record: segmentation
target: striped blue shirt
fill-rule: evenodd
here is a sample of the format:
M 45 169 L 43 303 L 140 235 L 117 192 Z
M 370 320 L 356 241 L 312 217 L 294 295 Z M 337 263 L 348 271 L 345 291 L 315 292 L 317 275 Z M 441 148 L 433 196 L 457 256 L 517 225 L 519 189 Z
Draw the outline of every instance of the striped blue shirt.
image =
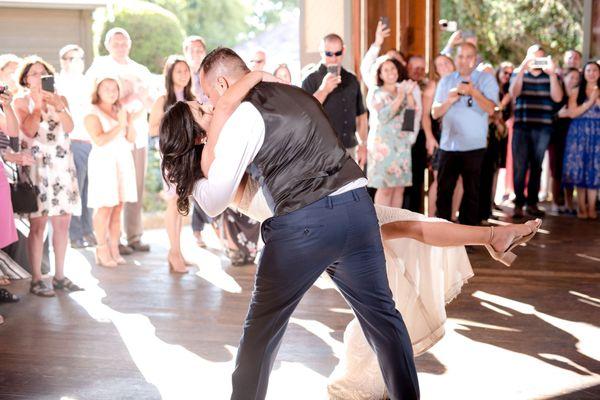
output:
M 550 76 L 544 72 L 536 76 L 527 71 L 523 77 L 523 83 L 521 93 L 516 99 L 515 110 L 515 124 L 540 125 L 552 125 L 555 106 L 551 97 Z

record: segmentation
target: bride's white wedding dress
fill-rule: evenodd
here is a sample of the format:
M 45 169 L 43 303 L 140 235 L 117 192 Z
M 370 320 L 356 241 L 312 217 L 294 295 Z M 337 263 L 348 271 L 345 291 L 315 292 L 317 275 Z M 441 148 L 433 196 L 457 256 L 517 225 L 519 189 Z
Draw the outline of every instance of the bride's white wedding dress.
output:
M 402 316 L 409 332 L 415 356 L 423 353 L 443 337 L 446 317 L 445 305 L 460 293 L 462 285 L 474 275 L 464 247 L 434 247 L 411 239 L 403 238 L 384 241 L 383 245 L 385 252 L 389 283 L 396 305 Z M 330 399 L 341 400 L 379 400 L 385 398 L 385 386 L 375 354 L 366 340 L 356 318 L 349 323 L 344 333 L 344 354 L 338 365 L 330 377 L 328 387 Z M 249 179 L 238 207 L 239 211 L 260 222 L 272 216 L 262 192 L 254 181 Z M 380 225 L 397 221 L 442 221 L 403 209 L 386 207 L 375 205 Z

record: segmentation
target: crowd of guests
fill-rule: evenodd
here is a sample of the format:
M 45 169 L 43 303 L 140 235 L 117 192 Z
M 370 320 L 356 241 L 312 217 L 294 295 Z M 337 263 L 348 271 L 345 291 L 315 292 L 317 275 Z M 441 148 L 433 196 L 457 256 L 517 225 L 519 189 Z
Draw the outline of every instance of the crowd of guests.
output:
M 376 204 L 401 207 L 469 225 L 480 225 L 492 217 L 500 169 L 506 169 L 505 195 L 514 190 L 514 218 L 545 215 L 538 205 L 545 153 L 549 154 L 554 212 L 575 215 L 582 219 L 596 219 L 597 190 L 600 186 L 600 65 L 594 61 L 583 64 L 580 52 L 569 50 L 560 69 L 551 60 L 540 46 L 531 46 L 519 67 L 505 61 L 495 69 L 479 56 L 476 37 L 462 38 L 460 30 L 454 33 L 442 52 L 434 58 L 431 79 L 426 74 L 426 58 L 391 50 L 380 56 L 381 49 L 391 30 L 379 21 L 374 42 L 359 65 L 362 81 L 367 89 L 365 102 L 359 78 L 341 65 L 346 51 L 343 38 L 336 34 L 325 35 L 320 44 L 321 62 L 303 69 L 302 87 L 321 103 L 342 144 L 366 172 Z M 142 240 L 143 228 L 142 209 L 150 138 L 157 136 L 163 112 L 178 101 L 209 102 L 199 83 L 199 69 L 208 49 L 202 36 L 189 36 L 182 44 L 182 55 L 167 56 L 163 72 L 164 87 L 158 92 L 149 69 L 128 57 L 133 41 L 124 29 L 112 28 L 103 39 L 108 55 L 95 58 L 85 73 L 83 48 L 73 44 L 60 49 L 60 73 L 38 56 L 0 55 L 0 145 L 4 174 L 0 172 L 0 257 L 18 259 L 16 242 L 27 248 L 24 261 L 31 273 L 31 294 L 52 298 L 57 290 L 73 291 L 82 290 L 64 275 L 64 261 L 68 243 L 74 248 L 95 247 L 96 264 L 111 268 L 128 262 L 123 256 L 151 250 Z M 195 204 L 192 213 L 192 227 L 198 246 L 205 246 L 202 231 L 212 225 L 222 240 L 226 252 L 234 265 L 250 264 L 257 255 L 259 224 L 231 208 L 213 220 Z M 183 221 L 177 202 L 177 188 L 164 182 L 164 197 L 166 203 L 165 224 L 169 239 L 168 266 L 172 272 L 185 273 L 190 264 L 183 256 L 180 239 Z M 14 210 L 27 218 L 30 230 L 20 237 L 17 233 L 8 176 L 32 185 L 36 206 L 31 210 Z M 42 267 L 47 248 L 47 225 L 51 225 L 55 272 L 50 286 L 42 278 Z M 253 70 L 262 70 L 266 63 L 266 51 L 257 50 L 249 64 Z M 292 73 L 284 63 L 272 73 L 285 83 L 292 84 Z M 0 301 L 15 301 L 17 297 L 0 288 Z M 43 80 L 53 75 L 54 88 L 45 87 Z M 576 190 L 577 206 L 572 202 Z

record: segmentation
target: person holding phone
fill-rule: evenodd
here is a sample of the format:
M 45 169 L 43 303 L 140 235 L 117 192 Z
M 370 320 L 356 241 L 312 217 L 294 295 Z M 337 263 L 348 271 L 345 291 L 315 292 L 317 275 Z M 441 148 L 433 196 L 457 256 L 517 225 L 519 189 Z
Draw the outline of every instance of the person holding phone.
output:
M 29 150 L 34 159 L 34 165 L 22 167 L 23 174 L 29 176 L 37 192 L 37 211 L 28 215 L 30 223 L 29 242 L 29 256 L 32 268 L 32 280 L 29 292 L 42 297 L 51 297 L 55 295 L 54 290 L 42 280 L 41 268 L 44 231 L 49 220 L 52 226 L 52 240 L 55 257 L 55 275 L 52 281 L 53 288 L 57 290 L 74 291 L 82 290 L 64 275 L 64 262 L 67 245 L 69 240 L 68 231 L 71 215 L 81 215 L 81 205 L 76 173 L 69 134 L 73 130 L 74 124 L 69 112 L 67 100 L 63 97 L 42 88 L 42 77 L 44 77 L 44 87 L 52 90 L 54 70 L 47 62 L 37 56 L 31 56 L 24 59 L 18 75 L 18 83 L 24 89 L 22 94 L 14 100 L 14 105 L 20 126 L 21 150 Z
M 442 78 L 437 87 L 432 108 L 432 118 L 437 119 L 442 118 L 442 130 L 439 151 L 438 194 L 436 204 L 437 216 L 451 221 L 452 200 L 458 177 L 462 176 L 464 191 L 463 199 L 459 213 L 459 222 L 466 225 L 479 225 L 479 196 L 481 167 L 487 144 L 489 117 L 493 115 L 498 100 L 499 92 L 498 85 L 493 75 L 476 70 L 477 50 L 473 44 L 465 42 L 458 46 L 455 60 L 456 70 Z
M 510 88 L 510 93 L 515 102 L 515 114 L 512 144 L 514 185 L 515 196 L 513 218 L 523 218 L 523 206 L 527 206 L 525 210 L 529 216 L 537 218 L 544 216 L 545 212 L 537 207 L 543 160 L 553 132 L 555 108 L 555 103 L 559 103 L 563 97 L 563 91 L 555 70 L 555 66 L 551 59 L 545 58 L 546 54 L 543 48 L 538 45 L 533 45 L 528 50 L 526 56 L 512 80 Z M 528 169 L 529 177 L 527 188 L 527 197 L 525 193 L 525 183 Z M 547 60 L 544 64 L 541 60 Z
M 412 185 L 411 148 L 415 141 L 420 128 L 420 116 L 422 108 L 420 90 L 416 82 L 408 79 L 406 70 L 397 60 L 390 58 L 379 65 L 377 72 L 377 86 L 370 100 L 369 109 L 373 110 L 373 117 L 368 138 L 368 173 L 369 187 L 378 188 L 374 199 L 375 204 L 393 207 L 402 207 L 404 196 L 404 188 Z
M 338 137 L 348 152 L 363 169 L 366 163 L 367 151 L 366 143 L 368 132 L 367 114 L 364 106 L 359 82 L 355 75 L 346 70 L 342 65 L 345 49 L 343 39 L 334 32 L 325 36 L 321 41 L 320 48 L 322 58 L 320 66 L 303 80 L 302 85 L 303 89 L 314 96 L 322 105 L 331 122 Z
M 460 44 L 465 42 L 470 43 L 477 48 L 478 44 L 478 40 L 477 36 L 473 31 L 467 30 L 455 30 L 450 37 L 445 47 L 441 50 L 440 54 L 453 58 L 455 55 L 456 50 Z M 482 56 L 478 54 L 476 60 L 475 65 L 478 66 L 483 62 Z

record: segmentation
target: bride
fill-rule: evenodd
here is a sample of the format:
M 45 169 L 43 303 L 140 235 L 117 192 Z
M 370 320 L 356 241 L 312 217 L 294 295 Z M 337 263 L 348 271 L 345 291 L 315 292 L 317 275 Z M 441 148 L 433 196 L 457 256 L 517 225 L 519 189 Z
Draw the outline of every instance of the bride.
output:
M 459 225 L 411 212 L 407 210 L 376 205 L 386 259 L 389 284 L 395 301 L 409 332 L 415 356 L 423 353 L 443 337 L 446 317 L 445 305 L 460 293 L 461 287 L 473 274 L 464 245 L 484 245 L 493 258 L 509 266 L 516 256 L 511 252 L 513 248 L 531 239 L 540 227 L 541 220 L 495 227 L 479 227 Z M 220 131 L 228 118 L 253 87 L 262 81 L 278 81 L 271 75 L 260 72 L 251 72 L 229 88 L 214 107 L 193 102 L 178 102 L 165 112 L 160 125 L 160 150 L 163 155 L 162 172 L 166 182 L 176 185 L 178 211 L 185 215 L 189 209 L 189 201 L 195 182 L 207 174 L 214 157 L 214 149 Z M 385 386 L 375 354 L 367 342 L 355 318 L 347 327 L 344 334 L 344 355 L 329 379 L 328 390 L 331 399 L 370 400 L 386 398 Z M 273 215 L 258 184 L 246 175 L 240 185 L 231 207 L 261 222 Z

